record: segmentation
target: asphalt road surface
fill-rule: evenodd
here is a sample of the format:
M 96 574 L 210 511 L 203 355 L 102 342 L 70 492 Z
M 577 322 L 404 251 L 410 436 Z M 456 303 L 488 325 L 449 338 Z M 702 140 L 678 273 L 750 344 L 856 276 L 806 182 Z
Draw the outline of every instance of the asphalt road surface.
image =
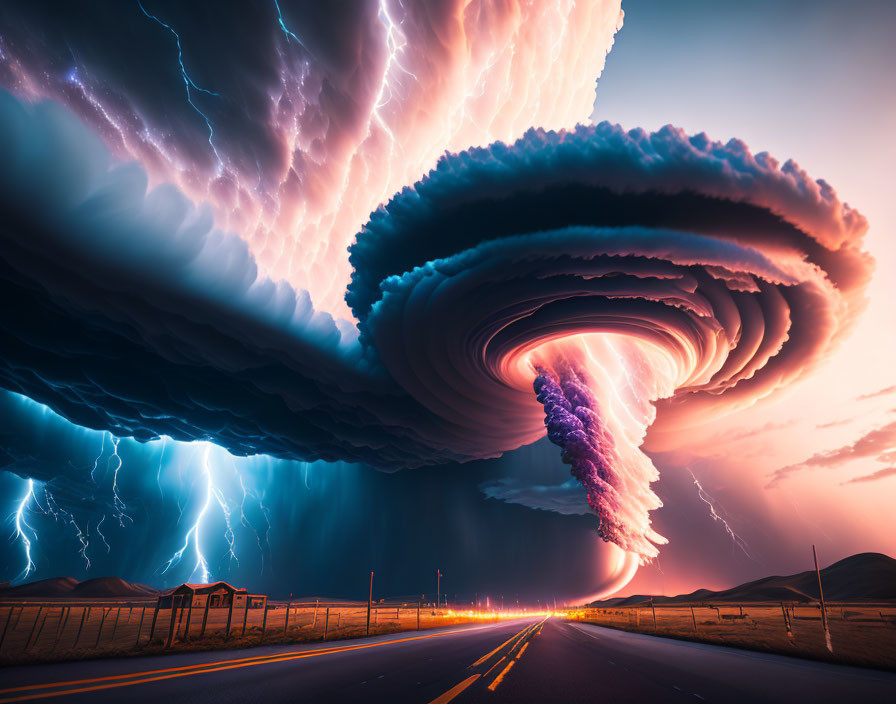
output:
M 484 625 L 455 627 L 330 643 L 262 647 L 244 650 L 41 665 L 0 670 L 0 702 L 25 701 L 164 703 L 297 702 L 417 702 L 427 704 L 490 702 L 720 702 L 815 702 L 896 702 L 896 673 L 852 668 L 624 632 L 583 624 L 540 618 Z

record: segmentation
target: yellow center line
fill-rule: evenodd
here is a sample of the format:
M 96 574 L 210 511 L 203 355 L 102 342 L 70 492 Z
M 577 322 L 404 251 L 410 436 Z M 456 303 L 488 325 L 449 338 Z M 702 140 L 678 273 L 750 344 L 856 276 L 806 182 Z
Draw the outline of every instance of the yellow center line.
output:
M 505 662 L 507 658 L 506 656 L 503 656 L 494 663 L 484 674 L 483 677 L 486 678 L 491 674 L 491 672 L 500 666 Z
M 489 691 L 495 691 L 511 668 L 522 656 L 529 645 L 529 640 L 526 640 L 515 656 L 511 658 L 513 647 L 509 650 L 508 654 L 492 667 L 486 674 L 485 677 L 500 664 L 509 659 L 508 663 L 488 686 Z M 543 621 L 537 624 L 533 624 L 533 631 L 537 630 L 532 637 L 536 634 L 540 632 L 547 619 L 547 616 Z
M 522 632 L 516 636 L 523 635 L 523 637 L 521 638 L 508 649 L 507 654 L 503 656 L 499 659 L 484 673 L 483 677 L 487 678 L 489 674 L 504 663 L 507 659 L 511 658 L 514 649 L 525 637 L 525 633 Z M 527 631 L 531 629 L 531 626 L 523 630 Z
M 482 629 L 458 629 L 444 632 L 371 643 L 313 650 L 294 651 L 247 658 L 224 660 L 179 667 L 145 671 L 97 678 L 28 685 L 0 690 L 0 695 L 89 684 L 94 686 L 71 689 L 0 699 L 0 704 L 31 699 L 36 699 L 133 685 L 167 679 L 208 673 L 257 665 L 287 661 L 328 654 L 358 650 L 412 641 L 440 637 Z M 130 680 L 116 682 L 111 680 Z M 105 683 L 96 685 L 99 681 Z
M 526 631 L 531 628 L 533 624 L 529 624 L 520 631 L 512 636 L 506 641 L 487 654 L 483 656 L 471 665 L 469 666 L 470 668 L 479 666 L 520 636 Z
M 470 686 L 474 682 L 482 675 L 477 673 L 464 680 L 454 687 L 430 702 L 430 704 L 447 704 Z
M 489 690 L 494 691 L 499 685 L 507 673 L 512 667 L 515 664 L 516 660 L 511 660 L 507 665 L 498 675 L 494 680 L 488 687 Z

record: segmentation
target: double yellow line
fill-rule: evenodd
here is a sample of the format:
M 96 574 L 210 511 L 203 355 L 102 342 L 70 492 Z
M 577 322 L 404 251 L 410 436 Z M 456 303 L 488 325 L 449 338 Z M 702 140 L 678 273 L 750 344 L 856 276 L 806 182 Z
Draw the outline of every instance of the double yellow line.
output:
M 506 675 L 514 665 L 521 657 L 529 645 L 529 640 L 540 631 L 548 617 L 532 625 L 518 634 L 518 640 L 510 646 L 506 655 L 502 658 L 485 673 L 486 677 L 494 670 L 506 661 L 506 665 L 499 672 L 488 686 L 489 691 L 494 691 L 501 683 Z M 514 657 L 514 650 L 519 649 Z
M 88 679 L 74 680 L 14 687 L 0 690 L 0 704 L 97 691 L 158 681 L 247 667 L 294 660 L 328 654 L 367 649 L 408 642 L 442 637 L 478 629 L 468 628 L 378 642 L 282 653 L 236 659 L 231 659 L 171 668 L 160 669 Z
M 508 672 L 521 657 L 529 645 L 529 640 L 540 632 L 548 617 L 541 621 L 528 625 L 503 643 L 470 665 L 468 670 L 481 666 L 506 648 L 506 654 L 502 657 L 484 673 L 476 673 L 465 679 L 443 694 L 430 702 L 430 704 L 447 704 L 481 678 L 485 680 L 491 673 L 504 663 L 506 664 L 486 688 L 493 692 L 501 683 Z M 515 656 L 513 651 L 522 644 Z

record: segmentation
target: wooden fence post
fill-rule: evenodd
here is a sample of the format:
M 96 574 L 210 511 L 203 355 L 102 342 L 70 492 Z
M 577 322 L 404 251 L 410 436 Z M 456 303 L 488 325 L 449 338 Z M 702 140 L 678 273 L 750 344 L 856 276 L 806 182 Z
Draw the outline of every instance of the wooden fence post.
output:
M 5 622 L 2 634 L 0 634 L 0 650 L 2 650 L 2 646 L 4 641 L 12 619 L 12 615 L 14 607 L 10 606 L 7 618 Z
M 291 605 L 291 602 L 288 602 L 287 607 L 284 628 L 284 637 L 288 633 L 289 621 Z
M 110 644 L 114 642 L 115 637 L 120 616 L 121 612 L 120 606 L 117 611 L 116 616 L 114 622 L 113 629 L 110 641 Z
M 3 631 L 1 636 L 0 634 L 0 650 L 3 644 L 12 619 L 14 607 L 10 605 L 9 609 L 9 613 Z
M 190 597 L 187 619 L 184 631 L 183 640 L 188 642 L 189 638 L 190 630 L 192 618 L 193 607 L 193 603 L 195 595 L 195 591 Z
M 822 586 L 820 571 L 818 565 L 816 549 L 814 543 L 812 549 L 819 590 L 820 603 L 823 629 L 824 631 L 826 646 L 829 652 L 833 653 L 830 633 L 827 618 L 826 606 Z
M 144 623 L 145 617 L 146 608 L 145 606 L 141 608 L 141 616 L 138 627 L 137 634 L 134 647 L 138 647 L 140 643 L 140 639 L 142 634 L 142 628 Z
M 656 631 L 657 629 L 657 625 L 655 609 L 652 599 L 650 603 L 653 616 L 653 620 L 654 630 Z
M 261 637 L 263 642 L 265 636 L 267 620 L 268 612 L 267 597 L 265 597 L 264 611 L 263 618 Z
M 172 597 L 171 610 L 171 617 L 169 623 L 169 631 L 165 648 L 171 648 L 174 638 L 177 614 L 177 609 L 182 605 L 183 599 L 183 595 L 178 595 L 178 605 L 175 606 L 173 595 Z
M 315 603 L 314 613 L 313 616 L 312 630 L 313 632 L 316 628 L 317 614 L 318 612 L 319 598 Z
M 370 588 L 368 601 L 367 606 L 366 632 L 366 636 L 370 634 L 370 622 L 372 599 L 372 589 L 374 574 L 371 570 L 370 577 Z
M 107 608 L 102 608 L 102 612 L 103 610 L 100 626 L 98 632 L 97 637 L 94 648 L 98 648 L 100 643 L 102 629 L 104 626 L 105 621 L 109 613 L 111 613 L 112 607 Z
M 785 625 L 786 632 L 789 639 L 793 642 L 793 634 L 790 620 L 789 615 L 783 602 L 781 602 L 781 607 Z
M 200 638 L 204 637 L 206 631 L 209 611 L 211 598 L 211 594 L 206 594 L 206 604 L 204 610 L 203 617 L 200 634 Z
M 326 641 L 328 636 L 329 618 L 330 607 L 326 607 L 325 620 L 325 626 L 323 640 Z
M 695 634 L 697 633 L 697 627 L 695 615 L 694 608 L 692 605 L 690 608 L 692 617 L 693 627 Z
M 44 607 L 41 606 L 36 617 L 30 633 L 28 638 L 26 642 L 25 651 L 28 651 L 32 645 L 32 637 L 37 626 L 41 616 L 43 612 Z M 41 623 L 40 629 L 38 629 L 38 633 L 37 637 L 38 639 L 43 628 L 43 624 L 46 621 L 47 615 L 44 615 L 44 619 Z
M 82 614 L 81 619 L 75 641 L 74 640 L 73 649 L 76 649 L 80 638 L 85 621 L 85 618 L 89 618 L 90 607 L 82 607 Z
M 232 618 L 235 598 L 235 594 L 231 595 L 231 596 L 225 633 L 225 640 L 229 640 L 231 628 L 232 622 Z
M 57 631 L 56 640 L 55 638 L 54 648 L 57 646 L 63 634 L 69 618 L 71 607 L 64 607 L 63 612 L 64 612 L 63 616 L 60 620 L 60 625 Z
M 32 647 L 36 647 L 39 641 L 43 631 L 49 618 L 51 612 L 51 608 L 49 606 L 44 616 L 44 618 L 38 630 L 33 643 L 32 642 Z M 60 610 L 60 619 L 62 614 Z
M 184 613 L 187 609 L 186 598 L 182 596 L 180 600 L 180 608 L 177 615 L 177 625 L 174 630 L 174 636 L 176 640 L 180 631 L 180 626 L 184 621 Z M 185 630 L 183 636 L 179 636 L 181 640 L 187 640 L 187 635 Z M 190 608 L 193 608 L 193 599 L 191 595 L 190 600 Z
M 158 614 L 160 609 L 161 597 L 158 597 L 151 624 L 149 639 L 149 643 L 152 642 L 157 621 Z

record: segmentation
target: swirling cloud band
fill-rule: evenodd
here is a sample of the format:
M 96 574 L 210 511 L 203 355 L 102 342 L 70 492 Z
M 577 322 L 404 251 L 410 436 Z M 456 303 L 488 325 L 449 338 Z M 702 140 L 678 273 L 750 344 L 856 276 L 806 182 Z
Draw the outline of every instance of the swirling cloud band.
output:
M 76 423 L 146 440 L 164 434 L 181 440 L 210 439 L 235 453 L 362 462 L 387 469 L 495 456 L 543 436 L 547 424 L 601 519 L 604 537 L 648 560 L 662 539 L 650 529 L 647 513 L 660 504 L 649 488 L 657 472 L 639 449 L 650 426 L 650 443 L 670 444 L 675 430 L 713 413 L 748 405 L 798 378 L 824 358 L 860 311 L 872 261 L 860 249 L 866 221 L 838 199 L 829 185 L 736 141 L 723 144 L 668 127 L 653 134 L 606 124 L 558 132 L 531 130 L 516 142 L 445 155 L 431 173 L 375 211 L 349 251 L 353 274 L 346 298 L 358 328 L 314 310 L 307 293 L 261 275 L 243 239 L 214 230 L 212 216 L 168 184 L 149 190 L 142 168 L 114 164 L 105 149 L 73 116 L 50 104 L 27 105 L 5 95 L 0 106 L 2 229 L 3 355 L 0 372 L 2 386 L 46 404 Z M 586 384 L 590 398 L 570 391 L 573 382 Z M 585 442 L 596 455 L 569 450 Z

